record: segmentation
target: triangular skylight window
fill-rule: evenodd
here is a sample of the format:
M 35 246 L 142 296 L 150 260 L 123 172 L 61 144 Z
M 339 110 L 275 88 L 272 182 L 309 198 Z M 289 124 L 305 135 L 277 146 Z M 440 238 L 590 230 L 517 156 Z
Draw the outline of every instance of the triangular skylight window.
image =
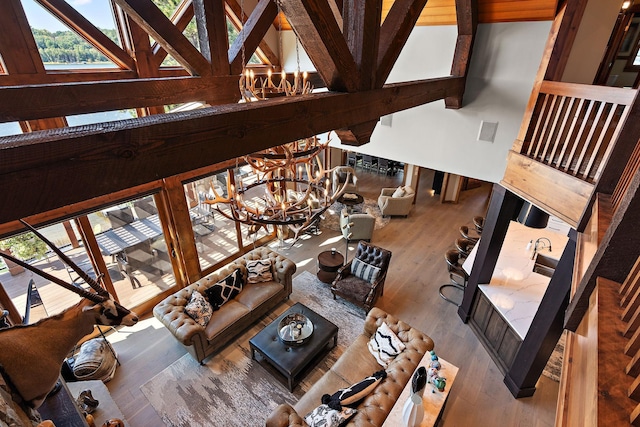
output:
M 56 17 L 33 0 L 21 0 L 41 57 L 46 69 L 75 69 L 98 68 L 116 68 L 118 67 L 96 48 Z M 109 0 L 69 0 L 68 3 L 120 47 Z

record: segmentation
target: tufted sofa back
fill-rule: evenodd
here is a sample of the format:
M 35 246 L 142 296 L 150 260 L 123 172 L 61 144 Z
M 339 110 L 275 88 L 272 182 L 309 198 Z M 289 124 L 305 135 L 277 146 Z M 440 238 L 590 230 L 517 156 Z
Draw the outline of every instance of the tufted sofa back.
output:
M 381 268 L 380 274 L 386 273 L 389 265 L 392 253 L 389 251 L 364 241 L 360 241 L 356 250 L 355 257 L 362 261 L 377 267 Z

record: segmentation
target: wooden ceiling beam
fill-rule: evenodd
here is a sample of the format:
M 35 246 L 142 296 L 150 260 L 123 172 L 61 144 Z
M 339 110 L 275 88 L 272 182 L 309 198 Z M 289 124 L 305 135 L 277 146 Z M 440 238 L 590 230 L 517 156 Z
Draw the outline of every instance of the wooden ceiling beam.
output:
M 2 30 L 2 37 L 0 37 L 0 55 L 3 61 L 4 71 L 10 74 L 36 74 L 45 72 L 44 66 L 20 0 L 5 0 L 2 4 L 2 13 L 0 13 L 0 27 Z
M 381 17 L 382 0 L 369 1 L 363 2 L 360 0 L 345 0 L 343 11 L 343 30 L 347 44 L 357 67 L 360 76 L 359 87 L 360 91 L 374 88 L 377 59 Z
M 228 57 L 229 64 L 231 65 L 231 73 L 239 75 L 244 67 L 260 44 L 273 21 L 277 15 L 277 6 L 273 0 L 260 0 L 240 31 L 238 36 L 229 50 Z
M 478 23 L 478 0 L 456 0 L 456 7 L 458 34 L 455 47 L 451 75 L 455 76 L 464 77 L 466 82 L 468 72 L 471 60 L 473 47 Z M 464 89 L 464 85 L 462 91 L 456 96 L 445 98 L 445 108 L 458 109 L 462 107 Z
M 194 0 L 193 5 L 198 32 L 200 49 L 205 58 L 209 60 L 211 64 L 212 74 L 216 76 L 230 75 L 230 68 L 228 60 L 228 42 L 225 4 L 224 0 Z
M 357 67 L 350 50 L 339 26 L 334 16 L 334 12 L 326 0 L 282 0 L 281 7 L 310 59 L 330 90 L 345 92 L 356 92 L 360 85 L 360 78 Z
M 239 32 L 247 20 L 246 15 L 244 18 L 244 22 L 242 22 L 242 11 L 241 7 L 236 0 L 227 0 L 226 5 L 227 15 Z M 258 51 L 255 53 L 265 62 L 267 62 L 275 67 L 281 67 L 279 55 L 274 52 L 264 39 L 260 41 Z
M 132 70 L 135 68 L 135 63 L 132 57 L 114 42 L 92 23 L 79 13 L 64 0 L 35 0 L 51 13 L 63 22 L 70 28 L 101 52 L 111 61 L 121 68 Z
M 125 11 L 127 15 L 146 31 L 155 40 L 168 52 L 188 71 L 193 75 L 206 76 L 211 76 L 211 71 L 210 64 L 202 55 L 191 43 L 160 10 L 151 0 L 113 0 Z
M 183 0 L 178 6 L 171 17 L 171 21 L 182 34 L 195 15 L 193 4 L 193 0 Z M 162 63 L 168 55 L 166 50 L 156 42 L 152 45 L 156 67 L 160 67 Z
M 376 81 L 376 71 L 380 26 L 381 18 L 382 0 L 363 2 L 359 0 L 345 0 L 343 6 L 343 31 L 348 45 L 358 69 L 360 77 L 359 90 L 373 89 Z M 355 124 L 345 129 L 336 129 L 336 133 L 343 144 L 352 145 L 362 145 L 368 142 L 379 119 L 375 119 L 365 123 Z
M 288 97 L 253 103 L 230 104 L 182 113 L 156 115 L 139 119 L 90 125 L 0 138 L 0 181 L 2 188 L 16 190 L 0 192 L 0 224 L 185 172 L 295 140 L 347 126 L 352 123 L 363 123 L 381 116 L 441 99 L 458 92 L 463 80 L 454 76 L 434 79 L 388 85 L 380 89 L 355 93 L 335 93 L 329 92 L 297 97 Z M 17 191 L 24 188 L 38 189 L 38 191 Z
M 103 81 L 57 85 L 39 85 L 4 87 L 0 88 L 0 123 L 21 120 L 30 120 L 42 118 L 133 108 L 147 107 L 198 101 L 204 101 L 218 104 L 238 102 L 237 76 L 220 76 L 203 79 L 199 77 L 152 78 L 121 81 Z
M 380 29 L 380 34 L 379 51 L 377 57 L 376 87 L 382 87 L 385 83 L 396 61 L 428 0 L 396 0 L 393 4 Z

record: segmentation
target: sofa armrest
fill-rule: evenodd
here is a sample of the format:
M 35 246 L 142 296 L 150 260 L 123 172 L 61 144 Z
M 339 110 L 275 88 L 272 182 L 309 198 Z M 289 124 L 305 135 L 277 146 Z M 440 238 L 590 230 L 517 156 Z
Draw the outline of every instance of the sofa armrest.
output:
M 287 404 L 282 404 L 272 411 L 272 412 L 266 421 L 266 427 L 306 427 L 307 425 L 302 418 L 297 413 L 294 408 Z
M 178 340 L 186 346 L 193 345 L 193 337 L 196 335 L 202 335 L 203 340 L 206 340 L 205 331 L 203 327 L 185 313 L 185 307 L 189 301 L 192 293 L 199 285 L 193 284 L 169 296 L 154 307 L 153 312 L 154 316 L 166 327 L 167 327 Z

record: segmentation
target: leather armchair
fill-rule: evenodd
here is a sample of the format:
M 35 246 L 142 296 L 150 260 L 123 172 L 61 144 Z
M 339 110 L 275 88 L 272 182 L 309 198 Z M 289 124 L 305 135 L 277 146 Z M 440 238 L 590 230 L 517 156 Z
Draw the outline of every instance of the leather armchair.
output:
M 360 241 L 357 248 L 355 258 L 381 269 L 378 276 L 372 283 L 366 280 L 361 279 L 351 273 L 352 260 L 338 270 L 337 275 L 332 284 L 331 289 L 334 299 L 337 295 L 362 307 L 368 312 L 375 304 L 378 298 L 382 295 L 387 272 L 392 253 L 385 249 Z
M 378 199 L 378 204 L 381 210 L 383 216 L 407 216 L 412 208 L 415 192 L 409 185 L 404 187 L 405 192 L 403 196 L 397 197 L 392 196 L 396 190 L 396 188 L 382 188 L 381 193 Z
M 358 190 L 357 183 L 358 178 L 356 177 L 355 172 L 353 168 L 348 166 L 339 166 L 334 168 L 332 172 L 332 192 L 335 194 L 344 184 L 348 179 L 344 192 L 349 193 L 357 193 Z
M 375 223 L 375 217 L 368 212 L 362 213 L 354 213 L 348 214 L 347 209 L 343 209 L 340 216 L 340 227 L 344 238 L 353 241 L 363 240 L 370 241 L 373 234 Z

